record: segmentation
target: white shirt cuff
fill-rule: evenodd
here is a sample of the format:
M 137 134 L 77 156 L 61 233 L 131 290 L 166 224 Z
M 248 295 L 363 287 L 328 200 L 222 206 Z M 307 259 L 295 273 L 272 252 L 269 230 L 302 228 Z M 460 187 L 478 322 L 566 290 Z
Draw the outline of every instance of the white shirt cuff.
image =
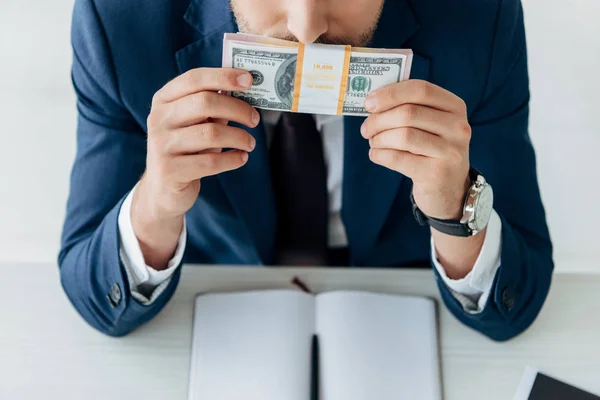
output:
M 173 274 L 182 261 L 186 245 L 187 232 L 185 220 L 174 257 L 170 260 L 166 269 L 158 271 L 147 265 L 140 247 L 139 242 L 133 228 L 131 220 L 131 206 L 134 193 L 138 185 L 128 194 L 121 207 L 118 218 L 118 224 L 120 236 L 120 259 L 124 266 L 127 275 L 132 296 L 144 305 L 150 305 L 156 300 L 168 285 Z
M 431 243 L 432 261 L 443 281 L 453 295 L 461 304 L 466 312 L 473 314 L 479 313 L 484 309 L 490 295 L 496 273 L 501 263 L 501 242 L 502 222 L 494 209 L 487 227 L 486 234 L 482 248 L 473 268 L 465 277 L 455 280 L 448 277 L 444 268 L 439 261 L 437 255 L 434 242 L 432 236 Z

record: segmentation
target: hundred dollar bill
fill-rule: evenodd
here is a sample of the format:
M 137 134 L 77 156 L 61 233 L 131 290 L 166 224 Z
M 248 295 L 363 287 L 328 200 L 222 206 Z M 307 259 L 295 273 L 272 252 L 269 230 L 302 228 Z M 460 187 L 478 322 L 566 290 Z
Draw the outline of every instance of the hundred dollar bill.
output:
M 233 91 L 231 95 L 259 108 L 284 111 L 292 111 L 347 115 L 369 115 L 364 106 L 365 99 L 370 92 L 390 84 L 408 79 L 412 60 L 412 50 L 399 50 L 356 48 L 320 45 L 319 51 L 307 54 L 304 50 L 299 58 L 299 43 L 250 35 L 236 34 L 225 34 L 223 50 L 223 66 L 237 68 L 249 71 L 253 78 L 253 84 L 250 89 L 243 91 Z M 333 51 L 341 52 L 338 57 L 331 55 Z M 303 87 L 298 84 L 298 79 L 303 79 Z M 302 104 L 308 104 L 307 108 L 303 110 Z

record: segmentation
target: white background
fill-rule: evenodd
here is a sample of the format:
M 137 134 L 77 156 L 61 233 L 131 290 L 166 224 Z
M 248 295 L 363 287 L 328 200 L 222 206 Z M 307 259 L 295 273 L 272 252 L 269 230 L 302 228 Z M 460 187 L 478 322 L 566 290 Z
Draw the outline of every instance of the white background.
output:
M 73 0 L 0 0 L 0 262 L 55 261 L 58 250 L 59 239 L 68 189 L 68 179 L 75 149 L 75 101 L 70 82 L 70 64 L 71 58 L 69 32 Z M 600 143 L 600 0 L 524 0 L 528 33 L 532 97 L 531 133 L 538 155 L 539 177 L 555 247 L 557 271 L 600 271 L 600 241 L 597 232 L 600 228 L 600 172 L 598 152 Z

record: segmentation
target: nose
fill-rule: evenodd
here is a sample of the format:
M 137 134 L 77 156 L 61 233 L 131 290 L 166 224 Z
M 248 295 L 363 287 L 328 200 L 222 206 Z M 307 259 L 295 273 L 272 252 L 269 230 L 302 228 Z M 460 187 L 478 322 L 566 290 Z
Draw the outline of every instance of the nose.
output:
M 328 30 L 327 16 L 325 8 L 326 1 L 320 0 L 292 0 L 288 10 L 288 21 L 287 25 L 288 29 L 300 42 L 307 43 L 311 43 Z

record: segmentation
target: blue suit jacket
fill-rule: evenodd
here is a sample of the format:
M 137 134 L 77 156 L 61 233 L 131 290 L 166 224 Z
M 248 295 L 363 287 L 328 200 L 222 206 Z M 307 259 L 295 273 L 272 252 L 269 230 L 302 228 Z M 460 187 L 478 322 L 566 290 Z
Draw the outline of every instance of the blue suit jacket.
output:
M 179 281 L 179 271 L 163 294 L 150 306 L 141 305 L 130 295 L 126 274 L 120 262 L 117 218 L 122 201 L 145 171 L 146 123 L 153 94 L 170 80 L 192 67 L 220 67 L 223 33 L 238 31 L 226 0 L 76 0 L 73 18 L 72 41 L 74 51 L 72 77 L 78 100 L 77 154 L 72 173 L 70 194 L 59 259 L 62 284 L 74 306 L 88 323 L 106 334 L 117 336 L 126 334 L 155 316 L 171 297 Z M 537 316 L 549 289 L 553 266 L 551 245 L 537 183 L 535 157 L 528 133 L 528 73 L 522 10 L 519 0 L 386 0 L 382 17 L 371 46 L 414 49 L 415 55 L 411 77 L 428 80 L 457 94 L 466 102 L 472 127 L 471 164 L 484 174 L 496 191 L 495 207 L 502 220 L 502 258 L 491 295 L 484 312 L 474 315 L 466 313 L 436 275 L 442 296 L 451 312 L 464 323 L 496 340 L 505 340 L 525 330 Z M 352 266 L 401 267 L 430 266 L 429 228 L 419 226 L 413 217 L 409 197 L 412 182 L 402 175 L 371 163 L 368 158 L 368 142 L 358 133 L 363 117 L 345 117 L 344 170 L 342 217 L 347 230 Z M 187 263 L 269 265 L 273 260 L 276 217 L 268 163 L 263 125 L 249 130 L 258 143 L 245 168 L 203 180 L 202 190 L 194 207 L 187 213 L 188 245 L 184 259 Z M 121 295 L 111 301 L 110 291 L 120 289 Z

